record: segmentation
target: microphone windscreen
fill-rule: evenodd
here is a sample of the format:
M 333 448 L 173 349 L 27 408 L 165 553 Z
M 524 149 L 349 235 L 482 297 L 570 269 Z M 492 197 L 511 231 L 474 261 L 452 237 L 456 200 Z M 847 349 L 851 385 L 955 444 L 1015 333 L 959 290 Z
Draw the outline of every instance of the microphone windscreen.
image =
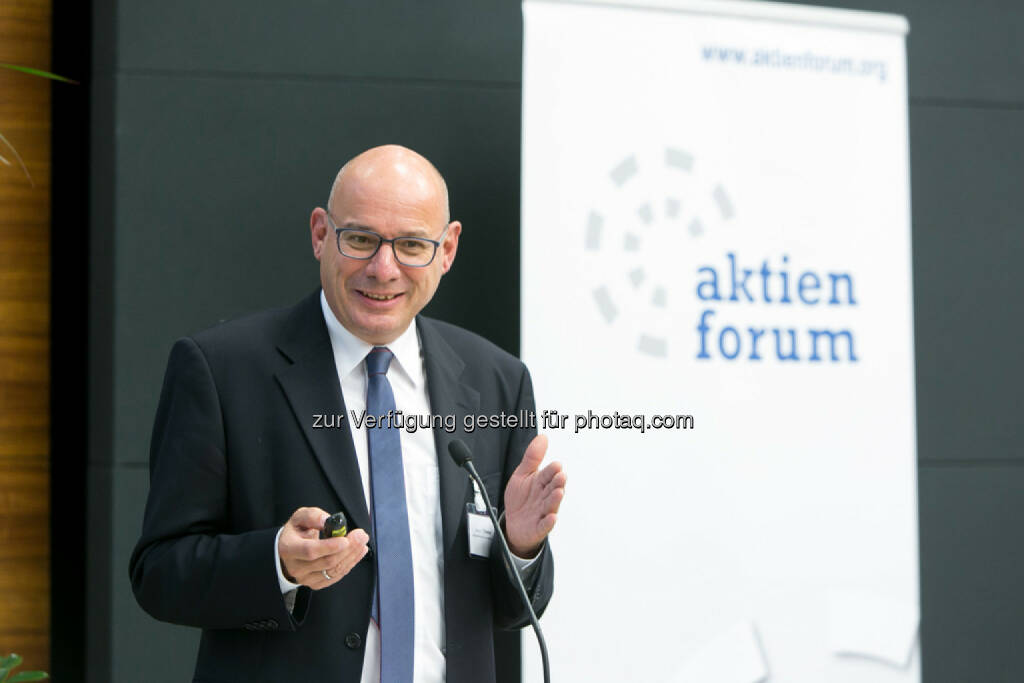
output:
M 468 462 L 472 460 L 471 452 L 467 445 L 460 439 L 453 439 L 448 446 L 448 452 L 452 458 L 459 467 L 463 467 Z

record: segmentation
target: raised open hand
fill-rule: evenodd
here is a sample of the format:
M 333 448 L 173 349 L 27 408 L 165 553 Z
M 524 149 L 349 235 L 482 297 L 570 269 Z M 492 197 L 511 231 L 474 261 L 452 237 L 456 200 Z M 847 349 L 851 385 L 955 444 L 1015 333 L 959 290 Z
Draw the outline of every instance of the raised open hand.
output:
M 552 462 L 540 471 L 539 467 L 547 451 L 547 437 L 539 434 L 529 444 L 521 462 L 508 481 L 504 495 L 506 534 L 511 551 L 522 559 L 535 556 L 544 540 L 555 524 L 560 503 L 564 499 L 567 476 L 559 462 Z

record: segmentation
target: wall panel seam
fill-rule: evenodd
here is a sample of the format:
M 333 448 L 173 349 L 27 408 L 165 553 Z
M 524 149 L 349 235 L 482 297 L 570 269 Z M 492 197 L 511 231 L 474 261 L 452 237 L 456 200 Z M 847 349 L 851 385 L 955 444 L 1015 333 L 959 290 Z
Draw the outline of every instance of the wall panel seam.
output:
M 930 459 L 918 458 L 918 467 L 939 469 L 948 468 L 965 468 L 974 467 L 979 469 L 997 467 L 1013 467 L 1024 468 L 1024 457 L 1020 458 L 1007 457 L 1005 458 L 982 458 L 960 459 Z
M 993 100 L 911 96 L 909 100 L 910 105 L 915 108 L 929 107 L 939 109 L 971 109 L 1001 111 L 1024 111 L 1024 101 L 999 101 Z
M 341 83 L 394 86 L 435 86 L 492 89 L 515 91 L 521 90 L 521 80 L 510 81 L 475 79 L 459 79 L 381 76 L 357 76 L 341 74 L 304 74 L 283 72 L 279 73 L 269 73 L 203 70 L 174 70 L 128 68 L 115 71 L 115 77 L 182 79 L 187 80 L 229 80 L 271 82 L 326 83 Z

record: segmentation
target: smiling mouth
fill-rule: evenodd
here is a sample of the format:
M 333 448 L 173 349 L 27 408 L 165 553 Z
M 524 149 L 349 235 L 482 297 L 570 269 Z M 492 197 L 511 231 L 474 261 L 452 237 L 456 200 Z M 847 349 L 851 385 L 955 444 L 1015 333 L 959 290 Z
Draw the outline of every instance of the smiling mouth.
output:
M 361 295 L 369 299 L 376 301 L 390 301 L 402 295 L 400 293 L 389 294 L 387 293 L 375 293 L 359 290 L 355 290 Z

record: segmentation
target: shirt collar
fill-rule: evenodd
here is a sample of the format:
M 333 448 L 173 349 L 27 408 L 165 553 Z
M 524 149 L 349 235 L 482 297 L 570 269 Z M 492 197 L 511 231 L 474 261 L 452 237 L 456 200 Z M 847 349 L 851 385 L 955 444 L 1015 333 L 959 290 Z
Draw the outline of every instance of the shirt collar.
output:
M 338 373 L 342 377 L 346 377 L 362 363 L 367 355 L 374 346 L 358 338 L 342 325 L 330 308 L 322 289 L 320 295 L 321 306 L 331 343 Z M 386 346 L 394 355 L 393 363 L 397 362 L 402 374 L 416 387 L 422 384 L 424 377 L 419 335 L 415 324 L 411 324 L 400 336 Z

